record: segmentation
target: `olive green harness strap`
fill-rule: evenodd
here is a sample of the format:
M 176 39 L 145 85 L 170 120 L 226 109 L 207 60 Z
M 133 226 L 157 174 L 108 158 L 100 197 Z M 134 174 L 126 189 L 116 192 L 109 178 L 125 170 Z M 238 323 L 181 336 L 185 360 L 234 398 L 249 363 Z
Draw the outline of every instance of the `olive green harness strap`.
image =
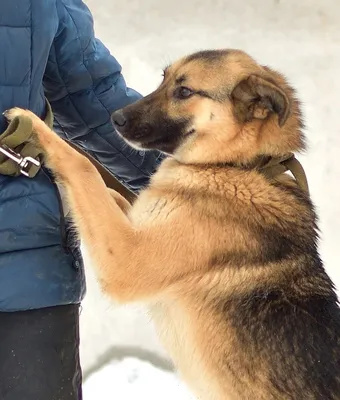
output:
M 43 151 L 33 142 L 31 142 L 32 133 L 32 122 L 30 118 L 25 116 L 20 116 L 12 120 L 5 132 L 0 135 L 0 174 L 14 177 L 23 174 L 31 178 L 35 176 L 39 170 L 43 161 Z M 309 194 L 308 182 L 303 168 L 292 152 L 285 156 L 279 157 L 261 157 L 249 168 L 257 170 L 269 179 L 273 179 L 278 176 L 288 171 L 291 172 L 300 188 Z M 122 194 L 123 196 L 132 200 L 135 196 L 117 180 L 110 172 L 105 169 L 94 159 L 72 143 L 69 143 L 93 162 L 104 179 L 107 186 L 113 188 Z M 51 129 L 53 126 L 53 115 L 51 107 L 46 99 L 46 116 L 44 121 Z
M 43 159 L 43 153 L 34 142 L 31 142 L 32 134 L 32 122 L 30 118 L 25 116 L 20 116 L 14 118 L 10 123 L 7 129 L 0 136 L 0 174 L 15 177 L 23 174 L 31 178 L 33 178 L 38 172 L 41 166 Z M 50 104 L 46 101 L 46 115 L 45 122 L 51 129 L 53 124 L 53 114 Z
M 290 171 L 295 179 L 299 187 L 309 195 L 309 190 L 307 178 L 304 170 L 302 166 L 293 153 L 290 153 L 285 156 L 279 157 L 271 157 L 258 165 L 256 169 L 269 179 L 272 179 L 288 171 Z

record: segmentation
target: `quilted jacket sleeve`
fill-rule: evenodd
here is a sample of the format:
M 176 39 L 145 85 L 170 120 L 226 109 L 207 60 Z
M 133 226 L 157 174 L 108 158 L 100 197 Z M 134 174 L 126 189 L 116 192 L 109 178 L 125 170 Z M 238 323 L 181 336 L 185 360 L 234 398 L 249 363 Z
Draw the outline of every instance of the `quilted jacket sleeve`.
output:
M 149 177 L 155 170 L 161 158 L 160 154 L 156 152 L 139 152 L 126 145 L 121 138 L 117 135 L 110 122 L 110 114 L 115 110 L 135 101 L 141 97 L 137 92 L 127 87 L 118 61 L 110 54 L 108 50 L 94 35 L 92 15 L 86 5 L 80 0 L 56 0 L 58 9 L 59 25 L 47 64 L 44 80 L 45 93 L 52 106 L 56 121 L 56 129 L 61 134 L 80 145 L 111 171 L 120 181 L 131 189 L 137 191 L 147 183 Z

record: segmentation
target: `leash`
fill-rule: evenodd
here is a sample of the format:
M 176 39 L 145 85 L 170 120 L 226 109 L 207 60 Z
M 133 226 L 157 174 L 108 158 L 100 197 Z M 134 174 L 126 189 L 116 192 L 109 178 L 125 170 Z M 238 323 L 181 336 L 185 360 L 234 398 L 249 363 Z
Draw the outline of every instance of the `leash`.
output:
M 15 177 L 21 175 L 31 178 L 35 177 L 40 169 L 44 159 L 43 151 L 37 145 L 30 142 L 32 135 L 32 122 L 30 118 L 25 116 L 19 116 L 12 120 L 5 132 L 0 135 L 0 174 Z M 302 166 L 293 153 L 290 153 L 286 155 L 278 157 L 259 157 L 248 169 L 255 169 L 269 179 L 273 179 L 278 176 L 288 171 L 291 172 L 298 185 L 309 196 L 309 189 L 306 175 Z M 117 179 L 114 175 L 83 149 L 74 143 L 66 140 L 68 144 L 91 161 L 99 172 L 107 187 L 114 189 L 131 202 L 136 198 L 136 194 L 131 191 Z M 49 103 L 46 99 L 46 116 L 44 121 L 49 128 L 53 129 L 53 113 Z

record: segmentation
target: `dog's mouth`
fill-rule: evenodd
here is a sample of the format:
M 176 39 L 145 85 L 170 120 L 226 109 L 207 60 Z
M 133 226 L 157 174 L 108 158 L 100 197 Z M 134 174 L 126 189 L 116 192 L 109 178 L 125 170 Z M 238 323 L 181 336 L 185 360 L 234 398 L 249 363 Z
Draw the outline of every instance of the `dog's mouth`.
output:
M 113 123 L 119 135 L 133 147 L 145 150 L 158 150 L 165 153 L 172 154 L 183 142 L 186 139 L 196 131 L 192 126 L 191 118 L 187 118 L 171 119 L 164 113 L 159 112 L 156 116 L 152 117 L 135 111 L 132 113 L 123 109 L 113 113 L 112 118 Z
M 178 139 L 174 138 L 170 136 L 163 136 L 165 137 L 161 137 L 150 139 L 145 138 L 145 139 L 136 141 L 132 144 L 138 145 L 136 146 L 145 150 L 158 150 L 165 153 L 170 154 L 172 154 L 175 150 L 178 145 Z
M 170 143 L 175 140 L 177 135 L 176 134 L 175 139 L 173 135 L 165 135 L 167 136 L 163 136 L 149 140 L 148 139 L 148 138 L 140 142 L 146 146 L 156 146 L 163 143 Z M 191 135 L 195 132 L 195 129 L 193 128 L 183 134 L 183 138 L 189 137 Z
M 164 145 L 168 145 L 169 144 L 173 141 L 171 137 L 161 137 L 156 139 L 150 140 L 148 140 L 140 142 L 141 145 L 146 148 L 154 148 L 158 146 Z
M 184 134 L 184 137 L 188 137 L 192 135 L 194 132 L 195 134 L 195 129 L 193 128 L 191 129 Z
M 145 137 L 144 139 L 140 138 L 135 140 L 135 145 L 142 148 L 146 150 L 159 150 L 168 154 L 172 154 L 176 149 L 183 141 L 185 139 L 195 133 L 195 129 L 193 128 L 182 134 L 170 134 L 152 138 Z

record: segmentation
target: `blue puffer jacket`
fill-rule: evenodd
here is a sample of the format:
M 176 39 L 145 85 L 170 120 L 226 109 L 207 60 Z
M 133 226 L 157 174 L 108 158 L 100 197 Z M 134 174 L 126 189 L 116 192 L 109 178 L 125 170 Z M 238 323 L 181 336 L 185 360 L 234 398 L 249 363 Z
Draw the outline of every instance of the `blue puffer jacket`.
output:
M 127 88 L 121 72 L 121 67 L 100 41 L 94 37 L 92 15 L 81 0 L 5 0 L 0 2 L 0 113 L 14 106 L 28 108 L 43 118 L 45 111 L 45 95 L 51 103 L 55 117 L 57 130 L 63 135 L 85 148 L 132 190 L 137 191 L 147 183 L 149 175 L 155 170 L 160 156 L 155 153 L 140 153 L 127 147 L 115 133 L 110 122 L 110 112 L 140 98 L 139 93 Z M 0 175 L 0 311 L 11 311 L 32 309 L 80 302 L 85 292 L 85 282 L 79 250 L 73 243 L 63 216 L 57 189 L 46 170 L 42 170 L 34 180 L 23 177 L 12 178 Z M 6 123 L 0 115 L 0 133 L 6 128 Z

